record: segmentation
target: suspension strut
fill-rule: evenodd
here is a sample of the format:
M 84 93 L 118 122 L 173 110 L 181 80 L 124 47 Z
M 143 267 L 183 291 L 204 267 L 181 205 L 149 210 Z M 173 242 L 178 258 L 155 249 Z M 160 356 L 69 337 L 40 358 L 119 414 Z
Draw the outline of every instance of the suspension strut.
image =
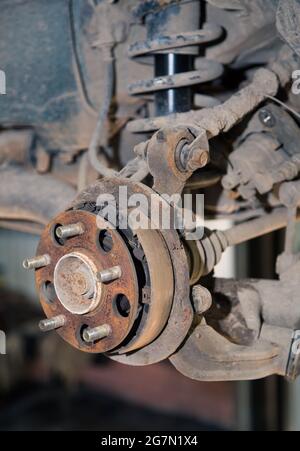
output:
M 193 86 L 215 80 L 222 75 L 223 67 L 219 62 L 209 60 L 203 57 L 199 58 L 199 47 L 203 47 L 219 38 L 222 34 L 222 27 L 211 24 L 202 24 L 202 1 L 196 0 L 188 2 L 181 0 L 174 2 L 142 2 L 142 6 L 136 9 L 135 14 L 144 20 L 147 30 L 147 40 L 143 42 L 137 42 L 131 45 L 129 52 L 131 58 L 152 56 L 154 61 L 154 78 L 135 82 L 129 86 L 129 94 L 134 95 L 154 95 L 154 114 L 158 117 L 192 110 L 194 106 L 193 97 Z M 150 131 L 149 126 L 150 122 L 146 120 L 131 122 L 129 127 L 131 131 L 136 132 Z M 200 95 L 200 107 L 210 106 L 215 102 L 210 96 Z M 177 33 L 180 26 L 181 33 Z

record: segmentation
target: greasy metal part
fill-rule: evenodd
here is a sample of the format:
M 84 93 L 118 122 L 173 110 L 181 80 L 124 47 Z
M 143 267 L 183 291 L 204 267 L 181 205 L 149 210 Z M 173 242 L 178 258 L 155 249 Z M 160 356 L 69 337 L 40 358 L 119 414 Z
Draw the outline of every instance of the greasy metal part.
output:
M 83 338 L 85 342 L 90 343 L 100 340 L 107 337 L 112 331 L 111 327 L 110 326 L 105 324 L 94 328 L 88 328 L 84 329 L 83 334 Z
M 55 232 L 57 237 L 61 239 L 65 239 L 84 234 L 84 228 L 82 224 L 80 223 L 76 223 L 78 224 L 71 224 L 57 227 L 56 232 Z
M 102 270 L 97 276 L 98 280 L 103 283 L 107 283 L 111 282 L 120 278 L 122 274 L 122 270 L 120 266 L 115 266 L 115 267 L 107 269 Z
M 23 262 L 23 268 L 26 269 L 32 270 L 34 269 L 38 269 L 47 266 L 51 263 L 51 259 L 49 255 L 47 254 L 43 255 L 40 255 L 32 258 L 26 259 Z
M 172 269 L 174 280 L 174 295 L 169 318 L 164 328 L 158 337 L 151 343 L 137 351 L 122 355 L 118 355 L 110 352 L 109 356 L 113 359 L 126 364 L 138 366 L 156 363 L 166 358 L 175 352 L 186 336 L 192 323 L 193 317 L 193 313 L 192 306 L 189 299 L 189 271 L 186 257 L 183 245 L 180 241 L 178 234 L 176 230 L 159 230 L 168 250 L 172 265 Z M 161 205 L 161 198 L 145 185 L 134 183 L 128 180 L 110 179 L 98 182 L 79 195 L 73 204 L 73 208 L 77 208 L 85 204 L 92 203 L 102 192 L 113 194 L 115 199 L 118 199 L 119 186 L 126 185 L 128 190 L 128 196 L 140 193 L 145 194 L 149 202 L 152 199 L 156 206 Z
M 39 327 L 42 332 L 46 332 L 56 330 L 64 326 L 65 326 L 66 322 L 67 321 L 65 316 L 63 315 L 59 315 L 54 317 L 45 319 L 40 321 L 39 323 Z
M 97 353 L 106 352 L 118 346 L 128 335 L 133 325 L 137 315 L 139 298 L 137 277 L 133 261 L 129 251 L 117 230 L 109 229 L 109 233 L 113 244 L 112 249 L 108 252 L 103 250 L 99 242 L 101 231 L 107 232 L 108 222 L 88 211 L 69 211 L 59 215 L 47 226 L 43 234 L 39 245 L 38 252 L 47 251 L 51 258 L 51 264 L 36 271 L 36 283 L 42 306 L 47 317 L 51 317 L 62 314 L 66 316 L 67 320 L 65 327 L 58 330 L 59 335 L 74 347 L 86 352 Z M 54 277 L 55 268 L 60 260 L 74 252 L 82 257 L 93 267 L 93 271 L 96 275 L 104 269 L 120 265 L 122 269 L 122 277 L 109 284 L 102 284 L 93 300 L 98 303 L 98 307 L 86 314 L 75 315 L 69 312 L 58 299 L 58 293 L 52 291 L 50 296 L 48 288 L 52 288 L 55 282 Z M 70 223 L 82 223 L 85 229 L 84 240 L 81 235 L 71 238 L 62 243 L 55 240 L 55 229 L 58 224 L 67 224 Z M 113 332 L 103 340 L 87 345 L 82 338 L 82 333 L 86 327 L 93 328 L 101 324 L 109 324 Z M 130 304 L 130 308 L 127 316 L 121 316 L 115 305 L 115 301 L 120 294 L 124 295 Z M 90 300 L 86 303 L 90 304 Z

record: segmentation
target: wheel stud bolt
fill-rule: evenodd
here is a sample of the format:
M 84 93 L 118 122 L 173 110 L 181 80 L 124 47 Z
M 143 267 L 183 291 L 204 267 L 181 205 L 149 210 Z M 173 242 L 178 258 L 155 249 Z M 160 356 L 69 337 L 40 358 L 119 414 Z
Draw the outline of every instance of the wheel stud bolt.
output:
M 98 273 L 98 280 L 103 283 L 107 283 L 118 279 L 122 276 L 122 271 L 120 266 L 116 266 L 108 269 L 106 269 Z
M 45 254 L 46 255 L 37 256 L 32 258 L 26 259 L 23 262 L 23 268 L 28 270 L 37 269 L 44 267 L 50 264 L 51 263 L 51 259 L 49 255 Z
M 77 224 L 72 224 L 68 225 L 60 226 L 56 229 L 56 236 L 60 239 L 65 239 L 81 235 L 85 232 L 84 227 L 82 223 L 75 223 Z
M 39 327 L 42 332 L 46 332 L 58 329 L 58 328 L 63 327 L 66 323 L 66 317 L 63 315 L 58 315 L 58 316 L 50 318 L 45 319 L 40 321 L 39 323 Z
M 88 343 L 92 343 L 96 341 L 107 337 L 111 334 L 112 330 L 110 325 L 106 324 L 93 328 L 86 328 L 83 332 L 83 337 L 84 341 Z

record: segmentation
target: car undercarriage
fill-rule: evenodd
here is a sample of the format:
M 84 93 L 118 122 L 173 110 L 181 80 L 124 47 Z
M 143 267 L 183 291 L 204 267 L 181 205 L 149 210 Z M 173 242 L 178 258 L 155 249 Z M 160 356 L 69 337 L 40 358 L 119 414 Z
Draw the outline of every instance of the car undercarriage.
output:
M 71 346 L 85 353 L 104 354 L 115 361 L 134 366 L 150 365 L 168 359 L 181 374 L 198 381 L 222 381 L 259 379 L 275 374 L 294 380 L 300 373 L 300 255 L 295 249 L 300 200 L 300 3 L 296 0 L 52 0 L 2 0 L 0 22 L 0 68 L 5 76 L 5 90 L 0 97 L 0 227 L 41 235 L 37 253 L 23 262 L 24 269 L 35 271 L 36 288 L 45 316 L 38 325 L 43 332 L 56 333 Z M 226 250 L 278 230 L 285 230 L 284 252 L 277 256 L 276 280 L 218 278 L 213 272 Z M 226 219 L 231 225 L 225 230 L 209 229 L 209 219 Z

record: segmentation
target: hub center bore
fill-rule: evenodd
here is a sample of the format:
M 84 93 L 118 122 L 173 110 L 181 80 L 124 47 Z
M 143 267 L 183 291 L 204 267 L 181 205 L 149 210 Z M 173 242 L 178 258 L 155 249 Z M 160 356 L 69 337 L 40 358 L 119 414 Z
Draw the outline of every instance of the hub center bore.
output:
M 102 284 L 97 279 L 97 268 L 91 259 L 82 253 L 77 252 L 73 252 L 63 256 L 56 264 L 54 272 L 54 284 L 58 299 L 65 308 L 65 309 L 74 314 L 82 315 L 93 311 L 99 304 L 101 298 Z

